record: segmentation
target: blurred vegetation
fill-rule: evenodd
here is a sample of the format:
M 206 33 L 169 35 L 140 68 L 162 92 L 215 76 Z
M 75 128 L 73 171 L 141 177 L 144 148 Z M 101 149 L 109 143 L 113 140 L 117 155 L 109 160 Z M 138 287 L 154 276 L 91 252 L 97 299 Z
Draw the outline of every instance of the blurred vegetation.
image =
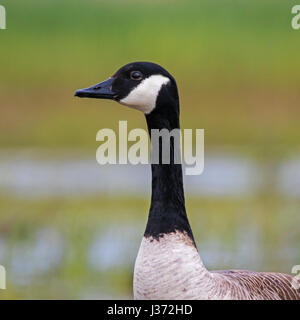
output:
M 8 12 L 8 29 L 0 34 L 1 47 L 0 54 L 1 75 L 0 80 L 1 111 L 0 128 L 3 133 L 0 137 L 1 147 L 80 147 L 95 148 L 95 133 L 102 127 L 117 127 L 118 120 L 129 120 L 129 127 L 144 127 L 145 123 L 142 115 L 111 102 L 83 101 L 73 97 L 74 90 L 102 81 L 125 63 L 138 60 L 154 61 L 166 67 L 178 81 L 182 105 L 182 126 L 186 128 L 206 128 L 206 146 L 225 145 L 247 146 L 247 150 L 257 155 L 280 154 L 299 147 L 300 132 L 298 126 L 300 91 L 299 34 L 290 27 L 292 1 L 247 0 L 157 1 L 100 1 L 56 0 L 40 1 L 29 0 L 25 1 L 2 1 Z
M 6 214 L 1 217 L 0 235 L 9 235 L 8 252 L 5 257 L 9 285 L 8 290 L 0 292 L 0 298 L 27 299 L 39 298 L 46 299 L 112 298 L 132 298 L 132 275 L 135 255 L 139 245 L 138 239 L 133 245 L 135 249 L 127 256 L 125 265 L 96 269 L 89 263 L 88 254 L 96 234 L 103 233 L 112 226 L 134 226 L 132 232 L 137 239 L 142 238 L 149 201 L 138 198 L 125 198 L 89 197 L 82 199 L 71 199 L 65 198 L 32 200 L 5 198 L 0 203 L 0 210 Z M 218 268 L 243 268 L 259 267 L 261 271 L 278 271 L 290 273 L 293 261 L 290 251 L 296 251 L 298 261 L 300 257 L 299 245 L 300 202 L 292 203 L 278 199 L 265 198 L 261 199 L 242 199 L 235 201 L 223 198 L 218 199 L 190 198 L 186 203 L 198 247 L 208 268 L 216 269 L 214 253 L 223 258 L 223 264 L 218 264 Z M 32 243 L 38 230 L 53 229 L 63 235 L 64 245 L 64 254 L 61 263 L 50 271 L 35 275 L 33 282 L 15 285 L 12 273 L 15 247 Z M 118 241 L 119 234 L 114 234 Z M 239 255 L 245 258 L 239 260 Z

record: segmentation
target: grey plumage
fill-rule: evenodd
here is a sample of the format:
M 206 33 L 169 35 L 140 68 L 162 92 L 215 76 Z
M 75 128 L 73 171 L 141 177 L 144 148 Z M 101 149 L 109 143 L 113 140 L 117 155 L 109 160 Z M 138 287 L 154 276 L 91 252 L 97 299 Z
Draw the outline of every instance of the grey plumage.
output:
M 213 271 L 216 273 L 223 276 L 223 285 L 229 289 L 226 290 L 233 292 L 237 299 L 244 300 L 300 300 L 300 289 L 296 290 L 293 286 L 293 277 L 289 275 L 280 273 L 276 273 L 256 272 L 244 270 L 228 270 L 223 271 Z

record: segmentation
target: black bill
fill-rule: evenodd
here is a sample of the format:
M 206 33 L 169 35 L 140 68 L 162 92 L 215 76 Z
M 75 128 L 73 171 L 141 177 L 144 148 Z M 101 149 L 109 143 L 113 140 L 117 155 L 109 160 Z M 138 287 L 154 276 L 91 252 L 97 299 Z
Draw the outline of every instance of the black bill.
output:
M 84 98 L 88 98 L 109 99 L 114 99 L 116 95 L 112 90 L 112 85 L 114 78 L 110 78 L 100 83 L 88 88 L 82 89 L 80 89 L 75 92 L 75 96 Z

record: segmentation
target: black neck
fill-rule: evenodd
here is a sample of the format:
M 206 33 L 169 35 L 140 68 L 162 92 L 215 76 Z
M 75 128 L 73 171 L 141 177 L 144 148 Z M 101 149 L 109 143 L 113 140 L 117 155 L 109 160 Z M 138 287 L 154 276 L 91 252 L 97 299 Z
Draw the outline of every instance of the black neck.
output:
M 159 238 L 165 234 L 171 233 L 177 231 L 187 233 L 194 242 L 191 229 L 188 220 L 185 207 L 184 191 L 183 186 L 182 168 L 181 164 L 174 164 L 174 149 L 181 146 L 174 145 L 175 139 L 170 138 L 170 164 L 162 164 L 161 151 L 161 139 L 159 151 L 160 149 L 159 164 L 151 164 L 152 174 L 152 192 L 151 205 L 145 235 L 147 237 L 151 236 L 155 238 Z M 146 117 L 150 139 L 152 129 L 168 129 L 169 131 L 180 128 L 179 123 L 179 105 L 178 100 L 172 102 L 178 104 L 175 106 L 165 105 L 169 102 L 158 99 L 156 108 Z

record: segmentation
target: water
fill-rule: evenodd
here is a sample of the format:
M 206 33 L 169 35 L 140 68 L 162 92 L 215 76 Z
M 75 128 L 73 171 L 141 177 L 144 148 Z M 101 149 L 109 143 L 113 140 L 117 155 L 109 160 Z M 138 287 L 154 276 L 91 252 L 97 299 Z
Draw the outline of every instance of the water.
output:
M 276 181 L 280 191 L 285 195 L 291 197 L 295 197 L 299 198 L 300 196 L 300 158 L 294 158 L 288 160 L 282 164 L 279 168 L 277 177 L 277 181 Z
M 42 229 L 33 230 L 32 237 L 28 239 L 20 239 L 11 245 L 10 240 L 3 237 L 0 240 L 0 261 L 8 267 L 9 273 L 13 283 L 19 286 L 28 286 L 38 278 L 40 278 L 46 274 L 50 273 L 61 265 L 63 257 L 65 251 L 63 237 L 58 231 L 52 228 L 40 228 Z
M 132 194 L 136 196 L 150 195 L 151 181 L 150 165 L 108 165 L 102 166 L 98 165 L 95 159 L 78 159 L 74 158 L 52 159 L 41 159 L 34 156 L 30 158 L 17 154 L 12 157 L 0 157 L 0 191 L 21 196 L 40 197 L 52 197 L 62 195 L 88 195 L 101 193 L 111 195 Z M 241 197 L 259 193 L 266 184 L 270 184 L 268 180 L 270 175 L 265 173 L 265 164 L 233 154 L 211 154 L 207 153 L 205 159 L 205 166 L 204 173 L 199 176 L 184 176 L 186 190 L 188 194 L 218 197 L 219 196 L 232 196 Z M 274 166 L 274 170 L 271 174 L 275 181 L 274 189 L 285 196 L 300 197 L 300 158 L 287 160 Z
M 138 250 L 140 241 L 140 233 L 136 230 L 143 230 L 143 226 L 127 225 L 116 225 L 114 226 L 110 226 L 105 230 L 94 235 L 91 244 L 89 248 L 87 257 L 89 266 L 94 269 L 103 271 L 107 271 L 111 268 L 126 267 L 131 267 Z

